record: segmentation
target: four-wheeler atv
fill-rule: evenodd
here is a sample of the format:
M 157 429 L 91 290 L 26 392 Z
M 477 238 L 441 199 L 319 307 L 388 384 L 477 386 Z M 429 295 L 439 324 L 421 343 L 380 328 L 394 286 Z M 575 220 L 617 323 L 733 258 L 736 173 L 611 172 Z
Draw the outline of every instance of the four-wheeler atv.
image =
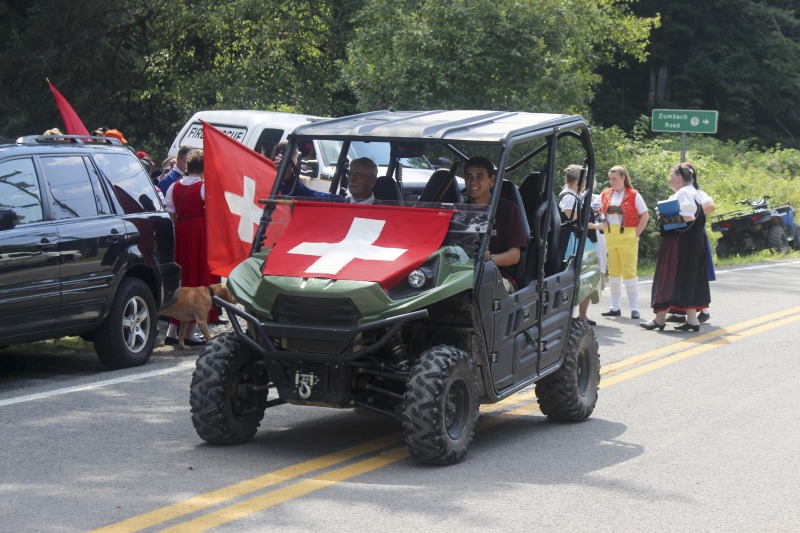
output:
M 717 257 L 725 257 L 735 254 L 746 254 L 768 249 L 778 253 L 788 253 L 790 245 L 795 249 L 800 249 L 800 234 L 794 220 L 794 208 L 788 203 L 776 207 L 768 205 L 769 196 L 765 196 L 751 203 L 747 198 L 735 203 L 741 205 L 748 205 L 749 209 L 742 209 L 732 212 L 716 215 L 712 219 L 712 230 L 723 234 L 717 241 L 716 250 Z
M 589 322 L 573 317 L 573 308 L 586 297 L 598 302 L 600 277 L 596 252 L 585 248 L 591 194 L 582 195 L 573 220 L 561 221 L 554 191 L 561 187 L 563 171 L 571 162 L 585 166 L 580 190 L 592 191 L 595 165 L 590 131 L 582 116 L 483 111 L 375 112 L 299 126 L 291 136 L 277 175 L 293 172 L 290 155 L 297 144 L 312 139 L 334 140 L 341 150 L 330 191 L 337 191 L 347 180 L 349 148 L 385 144 L 392 154 L 386 176 L 379 177 L 374 189 L 377 206 L 345 203 L 343 198 L 279 198 L 276 184 L 254 239 L 252 255 L 230 273 L 228 287 L 245 310 L 214 298 L 229 313 L 234 332 L 216 338 L 199 356 L 191 385 L 192 419 L 199 437 L 212 444 L 237 444 L 254 437 L 266 407 L 283 403 L 369 410 L 399 419 L 412 457 L 431 464 L 451 464 L 465 458 L 475 432 L 480 403 L 495 403 L 535 383 L 540 409 L 548 418 L 561 421 L 584 421 L 596 406 L 599 375 L 598 343 Z M 498 212 L 517 207 L 528 243 L 512 273 L 519 287 L 510 294 L 499 269 L 487 252 Z M 487 157 L 498 167 L 489 205 L 470 205 L 456 183 L 465 161 L 476 154 Z M 423 156 L 432 161 L 444 156 L 454 163 L 434 172 L 419 197 L 403 195 L 400 160 Z M 415 261 L 404 261 L 405 253 L 425 243 L 432 248 Z

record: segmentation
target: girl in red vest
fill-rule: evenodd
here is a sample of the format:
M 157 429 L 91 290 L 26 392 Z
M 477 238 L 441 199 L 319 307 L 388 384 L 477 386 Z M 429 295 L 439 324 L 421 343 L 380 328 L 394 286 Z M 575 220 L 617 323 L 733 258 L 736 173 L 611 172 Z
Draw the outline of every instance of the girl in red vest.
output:
M 608 173 L 610 187 L 601 192 L 601 207 L 607 226 L 605 230 L 611 302 L 609 311 L 602 313 L 602 316 L 621 316 L 621 297 L 623 284 L 626 290 L 631 310 L 631 319 L 640 319 L 638 304 L 638 278 L 637 273 L 639 237 L 648 223 L 649 215 L 646 204 L 638 191 L 632 188 L 627 169 L 623 166 L 613 166 Z

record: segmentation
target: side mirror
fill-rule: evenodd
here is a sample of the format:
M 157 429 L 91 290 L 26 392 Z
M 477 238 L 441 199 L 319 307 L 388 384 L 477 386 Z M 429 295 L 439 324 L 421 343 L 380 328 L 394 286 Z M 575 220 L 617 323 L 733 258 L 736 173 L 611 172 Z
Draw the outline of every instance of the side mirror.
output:
M 14 228 L 18 219 L 16 212 L 12 209 L 4 208 L 0 210 L 0 231 L 6 230 Z
M 300 172 L 302 175 L 309 176 L 313 178 L 318 176 L 319 172 L 319 164 L 317 160 L 300 160 Z

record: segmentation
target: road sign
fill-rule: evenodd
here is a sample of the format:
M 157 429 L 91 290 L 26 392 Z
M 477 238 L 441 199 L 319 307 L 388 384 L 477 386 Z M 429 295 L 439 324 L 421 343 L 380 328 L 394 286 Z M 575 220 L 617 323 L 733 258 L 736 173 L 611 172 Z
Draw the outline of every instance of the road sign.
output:
M 655 132 L 688 133 L 701 133 L 712 134 L 717 133 L 718 111 L 704 110 L 682 110 L 660 109 L 652 109 L 651 130 Z

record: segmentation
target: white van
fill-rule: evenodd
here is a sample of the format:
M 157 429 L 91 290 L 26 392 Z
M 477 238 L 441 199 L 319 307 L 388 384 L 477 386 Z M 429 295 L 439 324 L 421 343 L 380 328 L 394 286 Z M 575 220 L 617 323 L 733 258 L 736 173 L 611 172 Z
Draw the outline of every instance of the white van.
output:
M 274 146 L 284 139 L 300 125 L 326 119 L 322 117 L 276 112 L 249 110 L 208 110 L 195 113 L 181 129 L 170 147 L 168 155 L 174 156 L 183 144 L 202 149 L 202 119 L 253 150 L 271 158 Z M 301 164 L 301 180 L 310 188 L 323 192 L 329 192 L 337 160 L 342 147 L 341 141 L 325 141 L 313 140 L 312 159 L 304 159 Z M 406 196 L 418 196 L 434 169 L 423 156 L 403 161 L 404 165 L 403 174 L 404 192 Z M 384 174 L 390 157 L 388 145 L 381 143 L 351 143 L 347 158 L 369 157 L 377 163 Z

